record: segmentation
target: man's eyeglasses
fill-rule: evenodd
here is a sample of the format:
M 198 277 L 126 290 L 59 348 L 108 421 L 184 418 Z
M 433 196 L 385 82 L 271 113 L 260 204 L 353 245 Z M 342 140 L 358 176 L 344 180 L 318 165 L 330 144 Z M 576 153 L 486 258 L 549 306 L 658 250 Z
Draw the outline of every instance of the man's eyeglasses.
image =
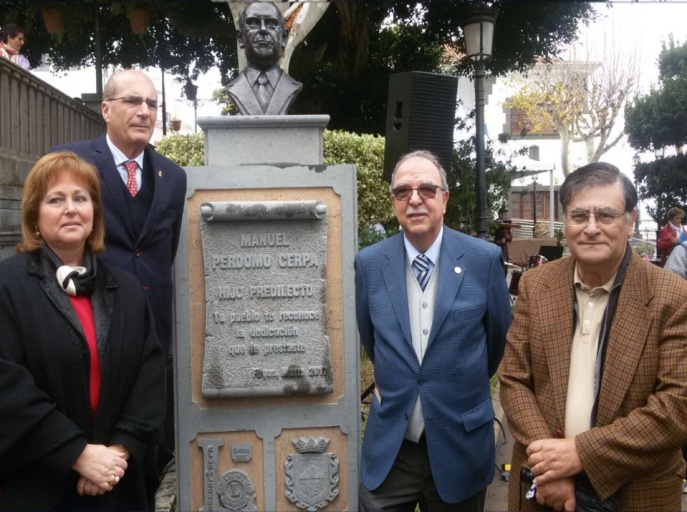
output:
M 155 100 L 139 97 L 141 96 L 123 96 L 125 97 L 111 98 L 106 101 L 112 101 L 121 100 L 126 106 L 131 107 L 136 107 L 140 106 L 144 102 L 145 102 L 149 110 L 157 110 L 158 104 L 157 100 Z
M 393 189 L 391 191 L 392 196 L 397 200 L 402 201 L 407 201 L 411 198 L 413 191 L 417 191 L 420 198 L 423 199 L 431 199 L 435 198 L 438 189 L 442 188 L 441 186 L 428 184 L 424 184 L 416 188 L 413 188 L 409 186 L 400 186 Z
M 627 212 L 605 211 L 593 212 L 578 210 L 565 214 L 566 219 L 573 225 L 583 225 L 588 223 L 591 216 L 594 216 L 596 222 L 600 224 L 610 225 L 616 219 L 624 215 Z

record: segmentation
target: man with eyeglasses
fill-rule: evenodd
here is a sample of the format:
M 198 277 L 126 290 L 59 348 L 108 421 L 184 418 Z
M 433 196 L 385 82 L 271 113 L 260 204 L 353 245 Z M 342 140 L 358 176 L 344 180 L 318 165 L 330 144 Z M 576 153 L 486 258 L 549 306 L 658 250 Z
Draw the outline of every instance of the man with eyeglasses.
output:
M 421 150 L 404 155 L 397 164 L 391 177 L 391 197 L 402 232 L 360 251 L 355 259 L 356 311 L 361 342 L 374 365 L 375 389 L 362 446 L 362 474 L 359 496 L 359 511 L 395 510 L 414 511 L 417 503 L 426 511 L 483 511 L 487 486 L 491 483 L 495 468 L 494 415 L 490 393 L 490 380 L 500 361 L 511 316 L 501 250 L 495 245 L 453 230 L 442 224 L 449 195 L 445 171 L 435 154 Z
M 543 510 L 542 506 L 564 511 L 585 510 L 681 511 L 681 484 L 686 471 L 681 450 L 687 439 L 687 283 L 635 255 L 628 242 L 636 216 L 637 193 L 630 179 L 611 164 L 599 162 L 580 167 L 568 176 L 560 189 L 560 199 L 565 215 L 564 231 L 571 255 L 526 272 L 520 282 L 519 297 L 500 370 L 501 400 L 515 441 L 509 487 L 509 510 Z M 530 471 L 535 483 L 521 481 L 521 468 Z
M 141 71 L 128 69 L 115 73 L 105 85 L 101 110 L 108 131 L 97 139 L 71 143 L 51 148 L 51 151 L 70 150 L 92 163 L 98 169 L 100 180 L 106 232 L 106 251 L 101 257 L 108 263 L 128 271 L 137 277 L 153 310 L 158 335 L 168 356 L 171 352 L 173 315 L 173 291 L 172 268 L 178 245 L 186 191 L 186 175 L 183 169 L 165 157 L 157 153 L 149 143 L 155 128 L 158 109 L 157 93 L 153 82 Z M 165 450 L 160 450 L 160 468 L 170 459 L 174 444 L 173 401 L 173 388 L 171 384 L 171 365 L 168 363 L 168 416 L 165 427 Z

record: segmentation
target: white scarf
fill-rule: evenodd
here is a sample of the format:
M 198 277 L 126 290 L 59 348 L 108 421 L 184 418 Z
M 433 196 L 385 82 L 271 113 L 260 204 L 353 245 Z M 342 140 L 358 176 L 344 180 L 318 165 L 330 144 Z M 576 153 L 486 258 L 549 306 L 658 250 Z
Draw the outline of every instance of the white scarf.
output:
M 56 277 L 58 282 L 68 295 L 73 296 L 77 295 L 74 281 L 74 277 L 86 274 L 88 268 L 81 266 L 72 267 L 67 265 L 63 265 L 58 268 L 56 272 Z

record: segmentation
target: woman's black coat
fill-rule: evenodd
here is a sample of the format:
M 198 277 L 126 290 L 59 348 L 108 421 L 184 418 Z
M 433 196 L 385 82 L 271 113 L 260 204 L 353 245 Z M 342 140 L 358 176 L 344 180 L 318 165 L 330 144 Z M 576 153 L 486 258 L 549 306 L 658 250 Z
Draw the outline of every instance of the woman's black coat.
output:
M 94 292 L 91 298 L 101 370 L 101 385 L 98 411 L 94 419 L 89 396 L 89 349 L 79 321 L 66 293 L 60 288 L 50 265 L 39 251 L 15 256 L 0 262 L 0 510 L 144 510 L 149 508 L 143 466 L 146 450 L 158 442 L 165 412 L 165 364 L 163 351 L 156 334 L 151 311 L 135 277 L 99 262 Z M 125 475 L 114 490 L 98 497 L 79 497 L 76 492 L 78 474 L 71 468 L 87 443 L 125 446 L 131 455 Z

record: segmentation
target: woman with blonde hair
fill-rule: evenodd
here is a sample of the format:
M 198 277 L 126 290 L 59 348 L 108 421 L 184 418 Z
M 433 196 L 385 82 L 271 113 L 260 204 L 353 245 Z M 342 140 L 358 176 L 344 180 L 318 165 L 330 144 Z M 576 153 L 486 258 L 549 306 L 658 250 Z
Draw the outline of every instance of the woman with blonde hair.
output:
M 53 510 L 153 510 L 146 492 L 143 461 L 147 450 L 158 441 L 165 411 L 164 354 L 156 335 L 151 311 L 135 278 L 100 261 L 96 255 L 104 250 L 104 226 L 97 170 L 71 152 L 57 152 L 41 158 L 27 175 L 22 199 L 22 238 L 17 254 L 0 263 L 0 421 L 0 511 Z

